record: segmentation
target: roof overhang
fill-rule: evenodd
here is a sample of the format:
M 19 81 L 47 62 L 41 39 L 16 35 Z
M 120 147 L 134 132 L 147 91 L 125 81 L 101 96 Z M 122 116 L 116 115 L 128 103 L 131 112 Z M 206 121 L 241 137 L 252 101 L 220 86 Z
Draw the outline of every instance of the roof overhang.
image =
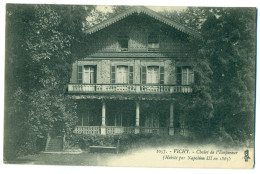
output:
M 86 34 L 91 34 L 103 29 L 125 18 L 131 15 L 136 13 L 138 14 L 142 13 L 147 15 L 169 26 L 175 29 L 187 34 L 196 38 L 202 38 L 199 32 L 196 31 L 189 28 L 188 27 L 178 23 L 178 22 L 171 20 L 161 15 L 154 11 L 142 6 L 135 6 L 131 8 L 122 13 L 119 14 L 96 25 L 86 30 Z

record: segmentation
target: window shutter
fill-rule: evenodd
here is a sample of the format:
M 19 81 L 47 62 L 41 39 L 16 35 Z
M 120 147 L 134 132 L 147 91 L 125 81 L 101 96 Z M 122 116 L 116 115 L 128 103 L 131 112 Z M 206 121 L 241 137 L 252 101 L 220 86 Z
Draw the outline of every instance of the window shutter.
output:
M 187 67 L 183 67 L 182 70 L 182 85 L 188 85 L 188 68 Z
M 142 84 L 146 84 L 146 66 L 142 66 L 141 69 L 141 80 Z
M 187 84 L 193 84 L 194 82 L 194 71 L 191 67 L 189 70 L 189 83 Z
M 94 83 L 97 83 L 97 66 L 94 66 Z
M 116 75 L 115 70 L 115 66 L 111 66 L 111 83 L 114 84 L 115 82 L 115 77 Z
M 78 66 L 78 83 L 82 83 L 82 74 L 83 76 L 82 70 L 82 66 Z
M 133 66 L 129 66 L 129 84 L 133 84 Z
M 162 66 L 160 66 L 160 84 L 164 84 L 164 67 Z
M 181 67 L 177 67 L 177 77 L 176 81 L 177 85 L 181 85 L 182 81 L 182 68 Z

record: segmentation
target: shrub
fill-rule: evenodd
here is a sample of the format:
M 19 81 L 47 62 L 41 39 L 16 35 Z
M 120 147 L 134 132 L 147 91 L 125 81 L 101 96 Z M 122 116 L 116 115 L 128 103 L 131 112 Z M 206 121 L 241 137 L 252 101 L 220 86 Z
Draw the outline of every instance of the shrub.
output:
M 180 137 L 172 136 L 162 136 L 150 134 L 132 134 L 110 135 L 95 135 L 75 134 L 71 134 L 73 135 L 66 137 L 66 141 L 68 145 L 65 147 L 70 148 L 72 148 L 77 147 L 82 149 L 83 150 L 87 150 L 89 146 L 117 146 L 118 139 L 120 142 L 120 149 L 121 151 L 125 151 L 130 149 L 148 147 L 155 147 L 171 145 L 177 144 L 194 142 L 194 139 L 190 137 L 186 137 L 178 136 Z

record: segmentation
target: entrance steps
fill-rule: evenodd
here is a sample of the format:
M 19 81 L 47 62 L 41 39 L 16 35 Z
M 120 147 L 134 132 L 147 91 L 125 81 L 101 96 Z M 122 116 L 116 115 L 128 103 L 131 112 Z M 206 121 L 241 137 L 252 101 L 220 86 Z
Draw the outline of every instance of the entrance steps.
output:
M 45 151 L 46 152 L 58 152 L 63 151 L 63 138 L 61 137 L 52 137 L 54 138 L 50 138 L 49 143 L 48 143 L 46 148 Z

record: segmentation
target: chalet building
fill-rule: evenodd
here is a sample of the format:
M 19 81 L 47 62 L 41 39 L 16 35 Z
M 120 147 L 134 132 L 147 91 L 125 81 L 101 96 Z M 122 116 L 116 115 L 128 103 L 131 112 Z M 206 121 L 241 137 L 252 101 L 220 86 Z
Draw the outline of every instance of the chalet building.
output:
M 192 92 L 192 85 L 194 81 L 194 76 L 193 67 L 195 62 L 196 46 L 191 44 L 190 38 L 200 38 L 200 34 L 149 9 L 144 7 L 133 7 L 114 17 L 100 23 L 86 31 L 86 41 L 82 46 L 83 58 L 76 61 L 73 65 L 73 70 L 71 80 L 68 86 L 67 96 L 77 102 L 78 106 L 77 114 L 79 119 L 78 125 L 74 131 L 75 133 L 86 134 L 100 134 L 104 135 L 119 134 L 136 134 L 149 133 L 161 135 L 172 135 L 177 134 L 188 135 L 188 130 L 181 116 L 175 113 L 178 105 L 177 95 L 190 95 Z

